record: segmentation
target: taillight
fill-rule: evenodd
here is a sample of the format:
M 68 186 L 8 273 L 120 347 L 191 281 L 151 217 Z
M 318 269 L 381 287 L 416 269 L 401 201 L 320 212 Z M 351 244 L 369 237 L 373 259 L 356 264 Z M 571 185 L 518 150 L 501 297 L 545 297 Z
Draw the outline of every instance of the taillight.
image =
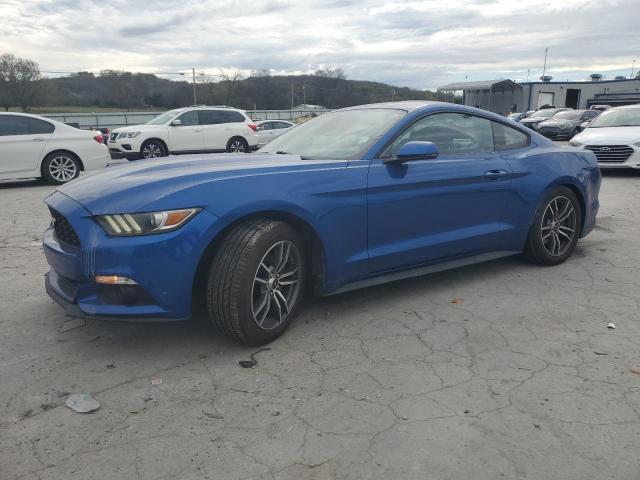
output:
M 104 143 L 104 139 L 102 134 L 101 134 L 93 137 L 94 140 L 99 143 L 102 144 Z
M 252 123 L 253 124 L 248 124 L 248 127 L 252 129 L 253 131 L 257 131 L 257 125 Z

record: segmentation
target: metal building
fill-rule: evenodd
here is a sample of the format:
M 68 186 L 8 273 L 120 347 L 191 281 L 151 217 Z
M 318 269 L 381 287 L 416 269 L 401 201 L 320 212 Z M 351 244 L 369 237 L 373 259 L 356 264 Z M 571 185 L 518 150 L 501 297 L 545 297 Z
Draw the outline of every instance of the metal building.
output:
M 544 82 L 523 82 L 523 111 L 534 110 L 540 106 L 546 104 L 577 109 L 587 109 L 591 106 L 601 104 L 615 106 L 640 103 L 640 79 L 601 80 L 599 75 L 593 74 L 592 81 L 570 82 L 558 82 L 554 81 Z
M 534 110 L 543 105 L 554 105 L 558 107 L 568 107 L 576 109 L 587 109 L 594 105 L 605 105 L 616 106 L 640 103 L 640 79 L 624 79 L 602 80 L 601 75 L 593 74 L 590 81 L 559 82 L 550 80 L 543 82 L 524 82 L 519 84 L 510 80 L 495 80 L 452 83 L 438 88 L 439 92 L 452 93 L 462 91 L 463 97 L 463 104 L 480 108 L 501 114 Z
M 523 87 L 514 81 L 506 79 L 492 80 L 452 83 L 438 88 L 438 92 L 451 93 L 462 91 L 463 95 L 463 104 L 491 111 L 497 113 L 506 114 L 509 112 L 517 112 L 522 107 L 523 91 Z

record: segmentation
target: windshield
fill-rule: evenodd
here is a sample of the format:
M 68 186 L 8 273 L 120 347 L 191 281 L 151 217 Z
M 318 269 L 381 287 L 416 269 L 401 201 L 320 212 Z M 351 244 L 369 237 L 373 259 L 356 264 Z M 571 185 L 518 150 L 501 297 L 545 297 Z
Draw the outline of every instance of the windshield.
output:
M 530 116 L 532 117 L 545 118 L 549 118 L 554 115 L 558 111 L 555 109 L 542 109 L 544 110 L 539 110 L 535 112 Z
M 406 114 L 406 111 L 394 109 L 378 109 L 369 108 L 362 109 L 339 111 L 324 114 L 286 132 L 269 143 L 258 151 L 262 153 L 283 153 L 299 155 L 306 159 L 321 159 L 344 160 L 358 158 L 393 125 Z
M 164 113 L 145 123 L 151 125 L 161 125 L 167 123 L 181 112 L 181 110 L 172 110 Z
M 585 111 L 562 111 L 553 116 L 554 120 L 556 119 L 573 120 L 577 120 L 581 118 L 584 112 Z
M 605 111 L 601 114 L 590 124 L 589 128 L 617 127 L 628 126 L 640 126 L 640 108 L 630 108 L 632 109 L 609 110 Z

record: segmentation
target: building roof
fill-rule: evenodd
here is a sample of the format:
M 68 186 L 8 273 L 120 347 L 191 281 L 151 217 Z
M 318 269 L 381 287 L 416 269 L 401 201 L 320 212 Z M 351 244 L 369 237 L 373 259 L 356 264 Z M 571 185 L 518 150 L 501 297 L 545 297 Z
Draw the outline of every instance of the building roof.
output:
M 439 87 L 437 91 L 478 90 L 490 90 L 497 91 L 522 89 L 522 86 L 512 80 L 506 79 L 500 79 L 496 80 L 488 80 L 452 83 Z

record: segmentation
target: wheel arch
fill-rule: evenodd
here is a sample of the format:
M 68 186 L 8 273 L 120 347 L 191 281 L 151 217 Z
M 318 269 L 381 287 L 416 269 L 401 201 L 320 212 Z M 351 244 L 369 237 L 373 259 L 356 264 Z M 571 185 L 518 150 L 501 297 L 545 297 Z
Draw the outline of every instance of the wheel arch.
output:
M 306 256 L 305 260 L 311 274 L 307 279 L 308 284 L 316 293 L 321 294 L 324 288 L 326 271 L 326 256 L 324 244 L 313 226 L 298 215 L 280 210 L 263 210 L 249 213 L 233 220 L 217 233 L 205 249 L 198 262 L 192 284 L 192 299 L 194 303 L 193 311 L 198 310 L 199 302 L 203 300 L 201 296 L 206 289 L 204 288 L 208 269 L 210 265 L 214 255 L 229 232 L 238 225 L 249 220 L 278 220 L 293 226 L 303 238 L 306 247 Z
M 43 156 L 40 162 L 40 172 L 44 177 L 44 170 L 43 172 L 44 164 L 45 160 L 51 155 L 57 153 L 62 153 L 73 156 L 78 162 L 80 167 L 81 172 L 85 170 L 83 162 L 79 155 L 72 151 L 68 149 L 61 149 L 57 148 L 50 151 Z

